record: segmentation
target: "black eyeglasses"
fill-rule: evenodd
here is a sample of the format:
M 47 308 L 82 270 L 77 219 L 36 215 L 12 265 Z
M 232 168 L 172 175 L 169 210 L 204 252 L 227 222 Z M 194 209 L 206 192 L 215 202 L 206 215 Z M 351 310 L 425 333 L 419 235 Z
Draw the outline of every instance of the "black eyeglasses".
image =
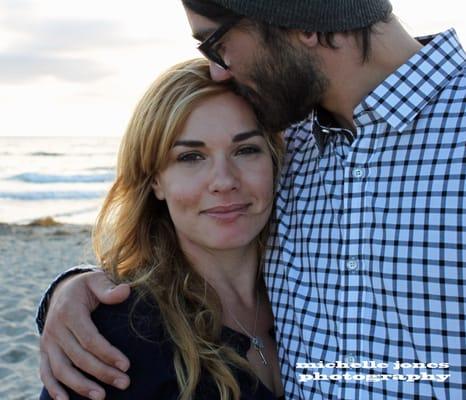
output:
M 239 22 L 240 18 L 235 18 L 224 23 L 217 29 L 206 39 L 197 47 L 200 52 L 208 59 L 212 61 L 222 67 L 223 69 L 228 70 L 229 68 L 224 61 L 222 57 L 218 52 L 218 50 L 215 45 L 218 40 L 230 30 L 233 26 Z

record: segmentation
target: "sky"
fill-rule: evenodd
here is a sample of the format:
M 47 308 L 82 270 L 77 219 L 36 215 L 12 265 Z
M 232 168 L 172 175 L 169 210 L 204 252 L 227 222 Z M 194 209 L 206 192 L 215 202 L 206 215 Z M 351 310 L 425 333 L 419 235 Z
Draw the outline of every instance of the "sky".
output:
M 121 136 L 137 101 L 159 73 L 179 61 L 198 56 L 180 0 L 10 0 L 0 0 L 0 136 Z M 439 32 L 454 26 L 462 42 L 466 46 L 466 16 L 462 0 L 392 0 L 394 11 L 411 34 L 420 35 Z

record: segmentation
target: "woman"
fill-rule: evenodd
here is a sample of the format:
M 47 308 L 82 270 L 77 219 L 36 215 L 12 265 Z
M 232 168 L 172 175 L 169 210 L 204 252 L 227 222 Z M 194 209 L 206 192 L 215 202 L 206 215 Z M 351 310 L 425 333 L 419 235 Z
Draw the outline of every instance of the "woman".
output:
M 273 317 L 260 274 L 261 255 L 267 233 L 267 224 L 273 205 L 273 188 L 282 152 L 279 135 L 263 135 L 250 107 L 226 85 L 212 82 L 209 77 L 208 64 L 202 60 L 193 60 L 176 66 L 157 79 L 138 104 L 120 147 L 116 180 L 106 198 L 94 231 L 94 247 L 101 266 L 119 282 L 130 282 L 134 288 L 128 301 L 116 306 L 100 306 L 92 316 L 100 331 L 111 342 L 129 356 L 131 385 L 125 392 L 103 384 L 109 399 L 212 399 L 274 399 L 282 394 L 275 343 L 272 335 Z M 44 389 L 41 398 L 50 398 Z M 82 398 L 70 392 L 70 398 Z

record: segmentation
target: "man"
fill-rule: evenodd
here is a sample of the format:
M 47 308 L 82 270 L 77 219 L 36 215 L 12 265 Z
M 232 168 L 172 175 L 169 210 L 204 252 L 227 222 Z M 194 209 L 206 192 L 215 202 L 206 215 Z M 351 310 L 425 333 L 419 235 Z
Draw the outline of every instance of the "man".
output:
M 233 79 L 239 92 L 252 103 L 262 124 L 274 132 L 296 123 L 285 132 L 288 152 L 277 197 L 275 223 L 265 267 L 265 278 L 276 321 L 276 331 L 286 397 L 290 399 L 460 399 L 466 394 L 465 249 L 466 244 L 464 197 L 466 149 L 466 99 L 465 55 L 453 30 L 418 41 L 408 35 L 391 13 L 389 0 L 356 0 L 343 2 L 316 0 L 212 0 L 183 0 L 194 37 L 201 41 L 200 49 L 210 60 L 213 80 Z M 70 368 L 65 354 L 82 369 L 108 383 L 120 377 L 122 387 L 128 384 L 121 372 L 103 365 L 121 361 L 121 371 L 128 367 L 126 358 L 100 338 L 87 321 L 89 311 L 101 301 L 118 303 L 129 291 L 123 286 L 105 292 L 108 283 L 100 272 L 64 281 L 52 299 L 42 344 L 42 376 L 50 393 L 62 393 L 54 376 L 83 394 L 99 387 Z M 75 301 L 83 297 L 92 299 L 85 305 Z

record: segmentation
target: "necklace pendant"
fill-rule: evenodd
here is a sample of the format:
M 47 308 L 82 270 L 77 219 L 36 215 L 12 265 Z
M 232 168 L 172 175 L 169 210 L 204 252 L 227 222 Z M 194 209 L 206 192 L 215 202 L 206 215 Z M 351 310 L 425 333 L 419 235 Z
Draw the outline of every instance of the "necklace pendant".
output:
M 253 343 L 254 348 L 258 353 L 261 359 L 263 364 L 266 366 L 268 365 L 267 361 L 262 351 L 262 350 L 265 347 L 261 338 L 257 336 L 253 336 L 251 339 L 252 345 Z
M 261 338 L 257 336 L 252 336 L 251 339 L 251 341 L 256 350 L 263 349 L 264 347 L 264 346 L 263 342 Z

